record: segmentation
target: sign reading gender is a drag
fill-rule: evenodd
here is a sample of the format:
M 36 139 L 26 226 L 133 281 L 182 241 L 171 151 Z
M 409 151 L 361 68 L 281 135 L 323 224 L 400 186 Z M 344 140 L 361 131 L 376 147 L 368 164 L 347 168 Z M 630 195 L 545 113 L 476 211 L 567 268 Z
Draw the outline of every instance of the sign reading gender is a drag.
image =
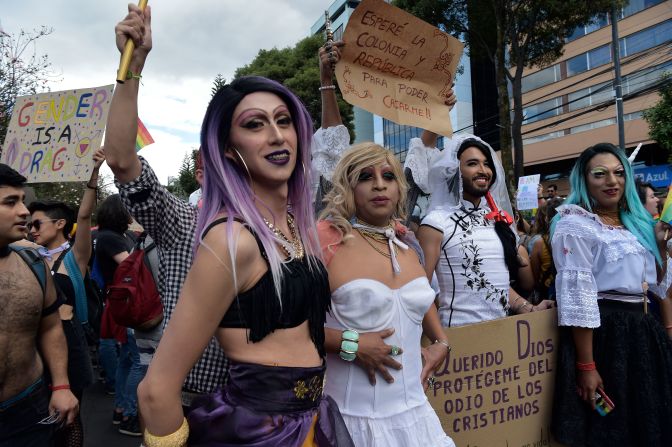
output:
M 445 361 L 435 373 L 436 380 L 434 386 L 427 391 L 429 401 L 436 412 L 446 433 L 450 435 L 458 446 L 502 447 L 523 446 L 561 446 L 550 436 L 550 426 L 555 376 L 558 335 L 556 310 L 547 310 L 470 325 L 444 329 L 452 349 Z
M 45 93 L 17 98 L 2 149 L 1 162 L 7 164 L 27 178 L 29 183 L 85 181 L 89 179 L 93 165 L 92 155 L 101 145 L 114 85 L 93 88 Z
M 445 136 L 452 136 L 452 129 L 448 108 L 443 103 L 454 82 L 454 76 L 464 45 L 456 39 L 408 13 L 381 0 L 364 0 L 357 7 L 348 22 L 343 38 L 345 43 L 340 61 L 336 66 L 336 75 L 343 98 L 354 105 L 398 123 L 423 128 Z

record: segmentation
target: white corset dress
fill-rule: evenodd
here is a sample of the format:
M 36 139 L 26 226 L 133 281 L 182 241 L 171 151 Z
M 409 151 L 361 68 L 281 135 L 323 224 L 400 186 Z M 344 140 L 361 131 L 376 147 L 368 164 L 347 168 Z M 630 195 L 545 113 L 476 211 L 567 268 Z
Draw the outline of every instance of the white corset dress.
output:
M 434 292 L 425 276 L 410 281 L 398 289 L 392 289 L 378 281 L 364 278 L 352 280 L 332 292 L 332 312 L 327 317 L 326 326 L 337 330 L 354 329 L 361 333 L 381 331 L 387 328 L 394 328 L 395 332 L 385 340 L 386 344 L 400 346 L 404 352 L 394 359 L 403 365 L 401 370 L 388 369 L 394 379 L 394 383 L 388 383 L 377 373 L 375 386 L 371 385 L 365 371 L 357 364 L 344 361 L 336 354 L 328 354 L 326 386 L 325 390 L 337 403 L 357 447 L 387 446 L 454 446 L 452 440 L 443 432 L 436 414 L 427 401 L 420 380 L 422 365 L 420 340 L 422 333 L 422 321 L 434 298 Z

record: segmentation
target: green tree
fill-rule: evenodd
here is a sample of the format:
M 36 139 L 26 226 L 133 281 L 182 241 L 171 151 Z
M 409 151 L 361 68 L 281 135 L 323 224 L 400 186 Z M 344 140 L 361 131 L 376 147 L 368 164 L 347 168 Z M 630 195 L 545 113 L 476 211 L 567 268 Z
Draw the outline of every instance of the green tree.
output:
M 198 149 L 193 149 L 191 153 L 185 154 L 183 161 L 176 177 L 170 177 L 167 188 L 170 192 L 181 198 L 187 199 L 191 193 L 198 189 L 200 185 L 198 183 L 196 179 L 196 161 L 198 153 Z
M 213 82 L 213 85 L 211 89 L 211 98 L 223 87 L 226 85 L 226 79 L 219 73 L 218 73 L 215 78 Z
M 58 78 L 51 70 L 51 64 L 47 55 L 37 55 L 36 44 L 39 39 L 52 33 L 54 29 L 44 27 L 30 32 L 22 30 L 17 34 L 6 33 L 0 29 L 0 143 L 4 140 L 17 96 L 29 95 L 49 90 L 48 83 Z
M 316 126 L 320 126 L 321 118 L 321 96 L 318 89 L 320 85 L 318 51 L 320 47 L 324 42 L 324 38 L 320 34 L 302 39 L 295 46 L 281 49 L 261 50 L 252 62 L 236 70 L 235 78 L 248 75 L 257 75 L 267 77 L 283 84 L 294 92 L 302 100 L 309 112 Z M 349 130 L 351 137 L 354 136 L 353 117 L 352 106 L 345 102 L 339 92 L 337 92 L 338 103 L 343 122 Z
M 509 180 L 509 190 L 512 191 L 515 180 L 523 174 L 524 160 L 521 128 L 523 120 L 522 85 L 523 69 L 547 66 L 562 55 L 565 41 L 576 27 L 594 22 L 597 16 L 623 4 L 622 0 L 401 0 L 394 0 L 394 4 L 447 31 L 464 38 L 471 54 L 487 55 L 495 67 L 501 130 L 500 141 L 504 166 Z M 511 118 L 511 107 L 509 95 L 509 85 L 513 102 L 513 118 Z M 513 140 L 515 167 L 512 162 L 511 138 Z
M 662 85 L 659 91 L 661 98 L 653 107 L 645 111 L 643 115 L 649 126 L 649 134 L 651 138 L 657 142 L 660 146 L 668 151 L 668 162 L 672 164 L 672 74 L 666 73 L 661 80 Z
M 79 205 L 86 189 L 86 182 L 61 182 L 59 183 L 39 183 L 29 184 L 34 194 L 36 200 L 50 200 L 64 202 L 76 209 Z M 113 183 L 109 176 L 100 174 L 97 181 L 98 191 L 97 198 L 99 203 L 112 194 L 110 187 Z

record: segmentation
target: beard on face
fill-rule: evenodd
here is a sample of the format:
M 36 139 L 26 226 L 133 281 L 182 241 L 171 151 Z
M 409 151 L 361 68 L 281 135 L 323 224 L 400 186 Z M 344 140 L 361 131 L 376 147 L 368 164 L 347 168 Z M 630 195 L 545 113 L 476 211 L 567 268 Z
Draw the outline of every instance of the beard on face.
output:
M 491 178 L 488 179 L 488 183 L 485 187 L 477 186 L 474 182 L 474 178 L 469 179 L 463 177 L 463 189 L 464 193 L 472 197 L 476 197 L 480 198 L 485 196 L 489 190 L 492 180 Z

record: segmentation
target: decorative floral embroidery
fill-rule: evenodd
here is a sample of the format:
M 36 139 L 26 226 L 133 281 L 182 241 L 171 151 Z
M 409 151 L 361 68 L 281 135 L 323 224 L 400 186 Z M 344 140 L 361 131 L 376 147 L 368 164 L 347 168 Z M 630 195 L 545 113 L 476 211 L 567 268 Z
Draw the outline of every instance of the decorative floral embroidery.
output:
M 462 265 L 464 272 L 460 274 L 466 278 L 466 285 L 472 290 L 479 292 L 486 291 L 485 300 L 492 301 L 498 300 L 505 311 L 508 308 L 507 291 L 496 287 L 490 282 L 485 273 L 480 270 L 483 264 L 483 259 L 480 254 L 480 249 L 471 236 L 473 226 L 486 226 L 491 223 L 483 218 L 483 213 L 477 212 L 468 214 L 464 217 L 469 219 L 469 223 L 460 237 L 460 242 L 462 247 L 463 259 Z
M 306 386 L 305 382 L 302 380 L 298 380 L 295 385 L 294 390 L 295 396 L 299 399 L 304 399 L 305 396 L 309 390 Z
M 297 398 L 300 399 L 310 398 L 313 401 L 317 401 L 322 394 L 323 390 L 324 382 L 322 377 L 318 376 L 314 376 L 309 380 L 307 384 L 304 380 L 298 380 L 293 390 Z
M 569 255 L 573 254 L 573 250 L 571 248 L 565 247 L 563 249 L 563 254 L 565 255 Z

